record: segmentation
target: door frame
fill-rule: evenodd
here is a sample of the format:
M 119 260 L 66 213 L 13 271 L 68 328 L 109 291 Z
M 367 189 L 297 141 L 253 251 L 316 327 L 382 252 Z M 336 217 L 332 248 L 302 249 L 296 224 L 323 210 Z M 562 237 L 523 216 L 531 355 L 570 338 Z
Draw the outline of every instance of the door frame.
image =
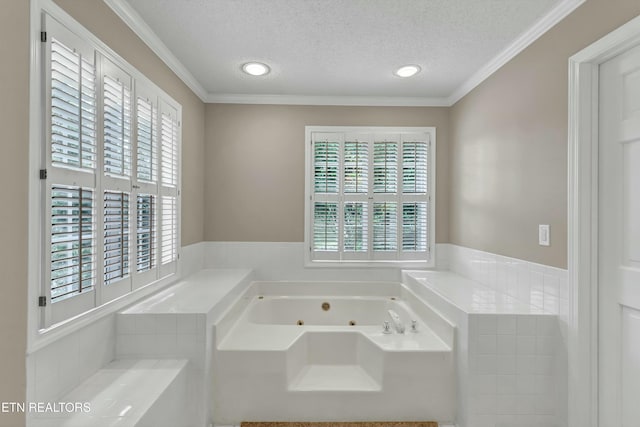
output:
M 598 207 L 598 151 L 599 65 L 619 54 L 640 44 L 640 15 L 569 58 L 568 189 L 568 273 L 569 301 L 567 337 L 568 359 L 568 427 L 598 427 Z

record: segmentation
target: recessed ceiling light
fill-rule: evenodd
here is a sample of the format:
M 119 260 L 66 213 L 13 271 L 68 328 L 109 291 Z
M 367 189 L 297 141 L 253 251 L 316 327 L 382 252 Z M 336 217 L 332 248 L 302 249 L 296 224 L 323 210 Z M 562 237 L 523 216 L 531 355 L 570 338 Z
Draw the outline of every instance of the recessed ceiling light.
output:
M 410 77 L 418 73 L 421 69 L 418 65 L 408 65 L 400 67 L 396 70 L 394 74 L 399 77 Z
M 253 76 L 260 76 L 268 74 L 270 71 L 270 67 L 265 64 L 257 62 L 250 62 L 243 64 L 242 69 L 244 72 Z

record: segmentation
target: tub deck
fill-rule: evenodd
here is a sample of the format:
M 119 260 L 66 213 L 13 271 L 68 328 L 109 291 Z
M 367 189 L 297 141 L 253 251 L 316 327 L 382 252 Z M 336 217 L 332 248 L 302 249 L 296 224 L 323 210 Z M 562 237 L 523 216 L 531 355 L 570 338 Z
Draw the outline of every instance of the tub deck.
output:
M 447 344 L 430 329 L 424 325 L 420 326 L 419 333 L 406 332 L 405 334 L 382 334 L 382 327 L 372 326 L 357 326 L 353 327 L 341 326 L 328 326 L 312 325 L 308 326 L 284 325 L 240 324 L 234 326 L 231 332 L 221 340 L 217 347 L 221 351 L 235 350 L 242 351 L 255 351 L 259 350 L 282 351 L 286 350 L 305 333 L 312 332 L 360 332 L 385 351 L 443 351 L 447 352 L 452 350 L 451 346 Z
M 545 314 L 544 310 L 535 305 L 523 303 L 515 298 L 478 282 L 471 280 L 450 271 L 409 271 L 404 273 L 421 283 L 425 288 L 465 313 L 474 314 Z
M 231 301 L 245 288 L 240 285 L 251 280 L 254 271 L 250 269 L 206 269 L 197 272 L 121 312 L 123 314 L 215 314 L 215 312 L 222 312 Z
M 399 414 L 407 420 L 422 419 L 450 420 L 453 416 L 454 370 L 453 327 L 434 312 L 401 284 L 374 284 L 322 283 L 292 284 L 263 282 L 253 284 L 216 326 L 218 339 L 214 353 L 215 380 L 213 404 L 216 424 L 235 424 L 243 420 L 280 421 L 284 420 L 323 421 L 354 419 L 369 420 L 398 419 Z M 407 329 L 403 335 L 394 330 L 391 322 L 392 334 L 383 334 L 383 321 L 390 321 L 388 309 L 396 310 Z M 411 320 L 418 320 L 418 333 L 411 332 Z M 391 398 L 395 405 L 387 405 Z M 299 326 L 296 319 L 305 322 Z

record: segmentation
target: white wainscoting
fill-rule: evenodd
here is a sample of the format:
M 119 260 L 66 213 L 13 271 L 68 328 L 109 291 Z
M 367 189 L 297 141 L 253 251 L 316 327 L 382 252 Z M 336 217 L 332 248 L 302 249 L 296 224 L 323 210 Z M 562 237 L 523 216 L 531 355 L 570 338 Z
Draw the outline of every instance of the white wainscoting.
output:
M 449 270 L 513 297 L 520 301 L 542 309 L 548 313 L 557 315 L 558 320 L 559 340 L 557 347 L 558 351 L 555 358 L 556 365 L 554 372 L 558 377 L 556 383 L 559 399 L 557 406 L 561 411 L 558 417 L 559 426 L 567 426 L 568 368 L 567 364 L 568 356 L 568 315 L 569 307 L 568 284 L 568 275 L 567 270 L 539 264 L 455 245 L 448 244 L 438 248 L 439 253 L 446 253 Z

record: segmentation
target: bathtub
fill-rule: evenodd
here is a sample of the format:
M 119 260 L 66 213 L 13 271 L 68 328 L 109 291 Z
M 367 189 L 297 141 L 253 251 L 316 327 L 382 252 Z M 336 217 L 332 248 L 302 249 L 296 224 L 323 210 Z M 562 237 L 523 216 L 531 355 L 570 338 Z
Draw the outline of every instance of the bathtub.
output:
M 391 420 L 395 421 L 426 420 L 445 422 L 453 419 L 455 383 L 453 337 L 455 328 L 401 283 L 325 282 L 254 282 L 216 323 L 212 365 L 214 373 L 212 403 L 215 425 L 236 425 L 243 421 L 358 421 Z M 388 310 L 396 311 L 407 331 L 399 334 L 389 316 Z M 382 328 L 385 321 L 389 322 L 390 333 Z M 417 327 L 412 331 L 413 321 Z
M 318 297 L 264 296 L 255 299 L 247 311 L 247 322 L 258 324 L 288 325 L 341 326 L 354 326 L 358 325 L 381 326 L 387 310 L 402 311 L 406 318 L 410 317 L 396 301 L 396 297 L 328 297 L 324 298 Z

